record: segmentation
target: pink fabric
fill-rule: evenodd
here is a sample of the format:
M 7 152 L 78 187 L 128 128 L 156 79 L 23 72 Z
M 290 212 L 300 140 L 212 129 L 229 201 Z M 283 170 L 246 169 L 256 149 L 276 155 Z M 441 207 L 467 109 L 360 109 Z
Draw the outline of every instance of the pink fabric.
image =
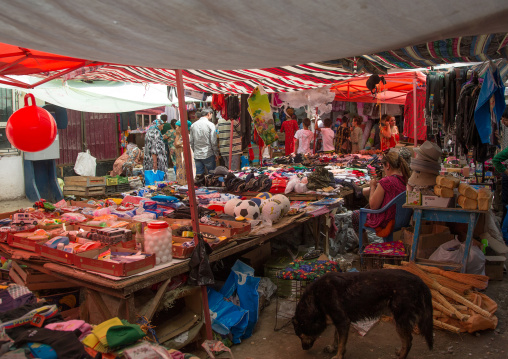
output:
M 426 92 L 424 89 L 417 89 L 417 97 L 416 101 L 417 105 L 417 132 L 418 140 L 422 140 L 425 141 L 427 137 L 427 130 L 426 121 L 424 115 Z M 414 112 L 413 96 L 413 90 L 407 94 L 406 99 L 404 111 L 404 125 L 403 136 L 414 139 L 414 120 L 415 116 L 413 112 Z
M 52 323 L 45 326 L 46 329 L 54 330 L 59 331 L 73 331 L 77 329 L 81 331 L 82 335 L 80 336 L 80 340 L 86 336 L 91 332 L 92 328 L 89 324 L 82 320 L 70 320 L 64 322 Z
M 380 208 L 382 208 L 392 200 L 398 195 L 406 190 L 406 184 L 403 177 L 398 175 L 394 175 L 387 177 L 385 177 L 379 181 L 379 185 L 383 188 L 385 192 L 384 196 L 383 201 Z M 373 228 L 386 227 L 389 221 L 395 219 L 396 208 L 393 206 L 386 211 L 382 213 L 378 214 L 368 214 L 367 217 L 366 226 Z

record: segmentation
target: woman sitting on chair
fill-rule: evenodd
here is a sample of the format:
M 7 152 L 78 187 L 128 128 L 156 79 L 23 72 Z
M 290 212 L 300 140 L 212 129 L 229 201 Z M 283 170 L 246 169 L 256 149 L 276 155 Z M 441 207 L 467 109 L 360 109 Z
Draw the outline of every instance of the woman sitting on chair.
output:
M 370 182 L 370 188 L 364 189 L 364 195 L 369 198 L 369 203 L 370 209 L 376 210 L 382 208 L 401 193 L 405 191 L 407 182 L 410 176 L 410 170 L 408 164 L 398 152 L 392 150 L 383 156 L 381 161 L 386 176 L 378 182 L 374 177 Z M 386 211 L 378 214 L 367 214 L 366 226 L 376 229 L 377 236 L 382 237 L 386 237 L 392 232 L 395 222 L 395 214 L 396 208 L 393 206 Z M 353 211 L 352 218 L 353 227 L 357 234 L 359 230 L 359 211 Z

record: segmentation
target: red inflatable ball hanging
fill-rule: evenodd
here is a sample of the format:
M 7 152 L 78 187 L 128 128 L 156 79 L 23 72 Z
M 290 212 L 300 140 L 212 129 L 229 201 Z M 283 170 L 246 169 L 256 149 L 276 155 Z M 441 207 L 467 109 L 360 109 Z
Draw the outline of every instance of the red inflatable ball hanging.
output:
M 35 97 L 31 94 L 26 94 L 24 98 L 25 107 L 18 110 L 11 115 L 6 125 L 6 134 L 9 141 L 15 148 L 27 152 L 37 152 L 48 148 L 55 140 L 57 133 L 57 125 L 52 115 L 46 110 L 35 105 Z M 30 97 L 32 104 L 27 104 Z

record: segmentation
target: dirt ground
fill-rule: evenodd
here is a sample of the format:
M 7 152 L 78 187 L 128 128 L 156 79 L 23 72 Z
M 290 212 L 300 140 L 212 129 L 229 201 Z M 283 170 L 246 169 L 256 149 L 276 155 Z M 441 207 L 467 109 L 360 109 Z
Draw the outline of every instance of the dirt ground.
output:
M 21 208 L 31 207 L 33 206 L 33 202 L 24 197 L 19 199 L 6 201 L 0 201 L 0 213 L 8 212 L 17 210 Z
M 408 357 L 412 359 L 423 358 L 435 359 L 440 358 L 479 358 L 502 359 L 508 358 L 508 282 L 506 274 L 503 281 L 492 281 L 485 293 L 498 303 L 498 310 L 496 314 L 499 320 L 497 329 L 479 332 L 474 334 L 463 333 L 459 335 L 435 329 L 434 334 L 435 339 L 434 349 L 430 352 L 421 336 L 414 336 L 413 346 Z M 294 334 L 291 324 L 280 331 L 274 331 L 275 319 L 275 299 L 272 303 L 261 312 L 258 324 L 252 337 L 243 341 L 241 344 L 233 346 L 232 351 L 236 359 L 309 359 L 313 358 L 330 359 L 333 355 L 322 352 L 325 346 L 332 343 L 334 331 L 332 327 L 328 328 L 309 351 L 302 351 L 299 339 Z M 346 359 L 388 359 L 395 358 L 395 351 L 400 347 L 400 342 L 396 334 L 394 324 L 387 322 L 378 322 L 364 337 L 360 336 L 357 331 L 352 328 L 349 336 L 346 355 Z M 217 358 L 229 358 L 228 354 L 224 353 Z M 199 355 L 203 359 L 208 356 L 202 351 Z

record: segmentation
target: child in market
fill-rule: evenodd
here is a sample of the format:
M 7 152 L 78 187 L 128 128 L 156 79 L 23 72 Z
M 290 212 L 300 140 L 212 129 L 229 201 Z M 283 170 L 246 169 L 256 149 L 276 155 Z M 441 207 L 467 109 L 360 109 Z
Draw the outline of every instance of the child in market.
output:
M 321 132 L 322 136 L 323 145 L 322 152 L 327 153 L 333 153 L 335 148 L 334 145 L 334 140 L 335 134 L 331 127 L 332 127 L 333 121 L 329 118 L 328 118 L 324 120 L 324 127 L 322 128 L 316 128 L 317 131 Z
M 263 165 L 266 165 L 271 163 L 271 160 L 273 156 L 273 150 L 271 145 L 266 145 L 266 143 L 263 147 L 262 152 Z
M 309 118 L 305 118 L 303 121 L 303 129 L 299 130 L 295 133 L 295 154 L 304 154 L 312 152 L 311 149 L 311 144 L 314 139 L 314 133 L 308 129 L 310 128 L 311 122 Z

